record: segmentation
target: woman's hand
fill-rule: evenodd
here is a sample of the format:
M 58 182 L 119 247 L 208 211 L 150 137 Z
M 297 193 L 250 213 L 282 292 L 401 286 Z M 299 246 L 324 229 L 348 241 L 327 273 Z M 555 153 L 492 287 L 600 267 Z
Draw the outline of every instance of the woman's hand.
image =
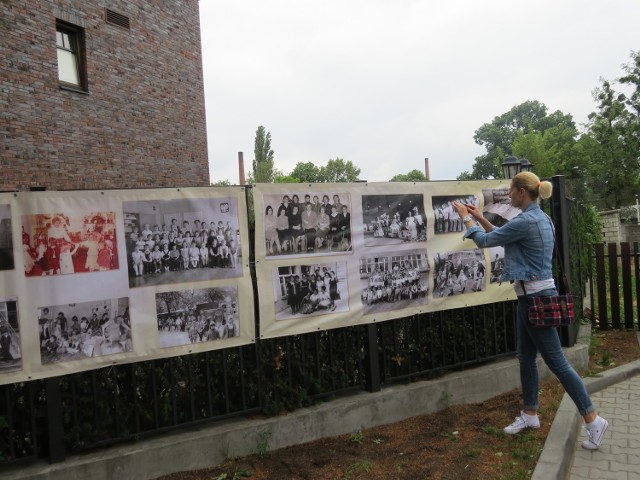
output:
M 456 210 L 459 216 L 462 218 L 467 215 L 473 216 L 476 220 L 480 221 L 484 218 L 481 210 L 476 207 L 476 206 L 468 204 L 464 204 L 457 201 L 453 201 L 452 205 Z
M 460 217 L 461 218 L 462 218 L 469 214 L 469 210 L 468 206 L 458 201 L 454 201 L 453 200 L 452 205 Z

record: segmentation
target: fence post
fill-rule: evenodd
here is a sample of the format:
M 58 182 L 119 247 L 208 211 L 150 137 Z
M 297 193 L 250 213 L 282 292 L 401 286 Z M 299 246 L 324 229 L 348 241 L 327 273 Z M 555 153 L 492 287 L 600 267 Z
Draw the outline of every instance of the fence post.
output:
M 62 397 L 59 377 L 52 377 L 44 380 L 46 396 L 47 424 L 48 437 L 49 459 L 50 463 L 57 463 L 65 461 L 66 456 L 65 447 Z
M 569 229 L 570 221 L 568 204 L 566 194 L 566 180 L 564 176 L 559 175 L 552 177 L 553 190 L 552 199 L 552 216 L 554 220 L 556 242 L 558 247 L 559 260 L 562 264 L 567 280 L 571 282 L 571 268 L 569 250 Z M 576 341 L 579 326 L 577 324 L 570 327 L 563 327 L 559 329 L 562 345 L 566 347 L 570 347 L 574 345 Z M 566 294 L 564 283 L 556 281 L 557 286 L 560 294 Z M 580 288 L 580 294 L 582 294 L 582 288 Z M 582 313 L 578 311 L 578 316 Z
M 377 392 L 381 390 L 381 386 L 379 360 L 379 354 L 377 332 L 377 323 L 371 323 L 366 326 L 367 330 L 365 349 L 365 360 L 366 382 L 366 390 L 372 393 Z

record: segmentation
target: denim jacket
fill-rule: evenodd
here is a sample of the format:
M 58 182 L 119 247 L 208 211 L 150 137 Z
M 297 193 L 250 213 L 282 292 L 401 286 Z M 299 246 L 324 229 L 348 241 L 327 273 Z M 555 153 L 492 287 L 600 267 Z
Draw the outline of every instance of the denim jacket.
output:
M 533 201 L 519 214 L 502 227 L 495 227 L 491 232 L 486 232 L 480 227 L 475 225 L 467 229 L 463 238 L 470 238 L 481 248 L 504 246 L 505 252 L 504 267 L 499 281 L 515 281 L 546 280 L 552 278 L 552 261 L 554 245 L 554 235 L 553 228 L 550 218 L 542 211 L 537 202 Z

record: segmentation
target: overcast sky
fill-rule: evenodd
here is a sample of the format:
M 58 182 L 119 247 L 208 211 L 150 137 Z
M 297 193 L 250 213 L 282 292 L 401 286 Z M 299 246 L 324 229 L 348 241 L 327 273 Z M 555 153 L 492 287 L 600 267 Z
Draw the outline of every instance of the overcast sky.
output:
M 526 100 L 538 100 L 547 106 L 549 113 L 558 110 L 571 115 L 579 126 L 596 107 L 592 94 L 602 77 L 612 81 L 622 75 L 621 65 L 629 62 L 631 51 L 640 51 L 640 0 L 543 0 L 529 1 L 483 0 L 200 0 L 201 27 L 210 173 L 212 181 L 226 180 L 238 184 L 237 152 L 244 152 L 245 172 L 250 173 L 256 128 L 262 124 L 271 135 L 276 168 L 288 174 L 299 161 L 323 165 L 337 156 L 361 168 L 361 180 L 386 181 L 396 174 L 424 168 L 424 158 L 429 157 L 431 180 L 448 180 L 473 167 L 474 158 L 485 151 L 473 141 L 474 130 Z

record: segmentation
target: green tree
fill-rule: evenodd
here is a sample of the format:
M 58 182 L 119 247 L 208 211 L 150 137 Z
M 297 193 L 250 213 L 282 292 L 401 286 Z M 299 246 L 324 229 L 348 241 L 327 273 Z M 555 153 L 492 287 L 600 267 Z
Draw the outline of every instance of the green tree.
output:
M 631 62 L 623 66 L 624 74 L 618 81 L 623 87 L 632 90 L 629 95 L 615 91 L 614 82 L 602 79 L 601 84 L 594 92 L 594 98 L 597 103 L 597 110 L 590 114 L 587 134 L 589 138 L 582 139 L 580 146 L 585 159 L 581 166 L 587 188 L 597 194 L 597 203 L 600 208 L 616 209 L 633 203 L 637 192 L 640 187 L 640 52 L 631 52 Z
M 357 167 L 350 161 L 345 162 L 342 158 L 338 158 L 334 159 L 330 159 L 325 167 L 320 168 L 319 182 L 334 183 L 353 182 L 357 180 L 361 171 L 361 169 Z
M 250 183 L 273 183 L 276 173 L 274 169 L 274 152 L 271 148 L 271 136 L 270 132 L 266 132 L 264 126 L 259 126 L 256 132 L 254 146 L 254 151 L 253 170 L 250 176 Z
M 415 169 L 410 171 L 406 174 L 398 174 L 393 177 L 389 180 L 392 182 L 424 182 L 429 180 L 426 177 L 423 172 L 417 169 Z
M 299 183 L 317 183 L 321 182 L 320 177 L 321 169 L 311 162 L 300 162 L 296 164 L 293 170 L 288 176 L 298 179 Z
M 490 123 L 483 124 L 474 134 L 474 139 L 477 144 L 485 146 L 487 152 L 477 157 L 471 172 L 463 172 L 457 179 L 477 179 L 498 178 L 502 177 L 501 163 L 507 154 L 514 154 L 513 146 L 519 132 L 523 134 L 538 132 L 542 133 L 554 127 L 560 127 L 564 129 L 575 129 L 575 124 L 571 116 L 558 111 L 547 116 L 547 106 L 537 101 L 527 101 L 519 105 L 515 106 L 509 111 L 497 117 Z
M 212 186 L 230 186 L 232 185 L 229 180 L 225 179 L 226 180 L 222 180 L 209 184 Z

